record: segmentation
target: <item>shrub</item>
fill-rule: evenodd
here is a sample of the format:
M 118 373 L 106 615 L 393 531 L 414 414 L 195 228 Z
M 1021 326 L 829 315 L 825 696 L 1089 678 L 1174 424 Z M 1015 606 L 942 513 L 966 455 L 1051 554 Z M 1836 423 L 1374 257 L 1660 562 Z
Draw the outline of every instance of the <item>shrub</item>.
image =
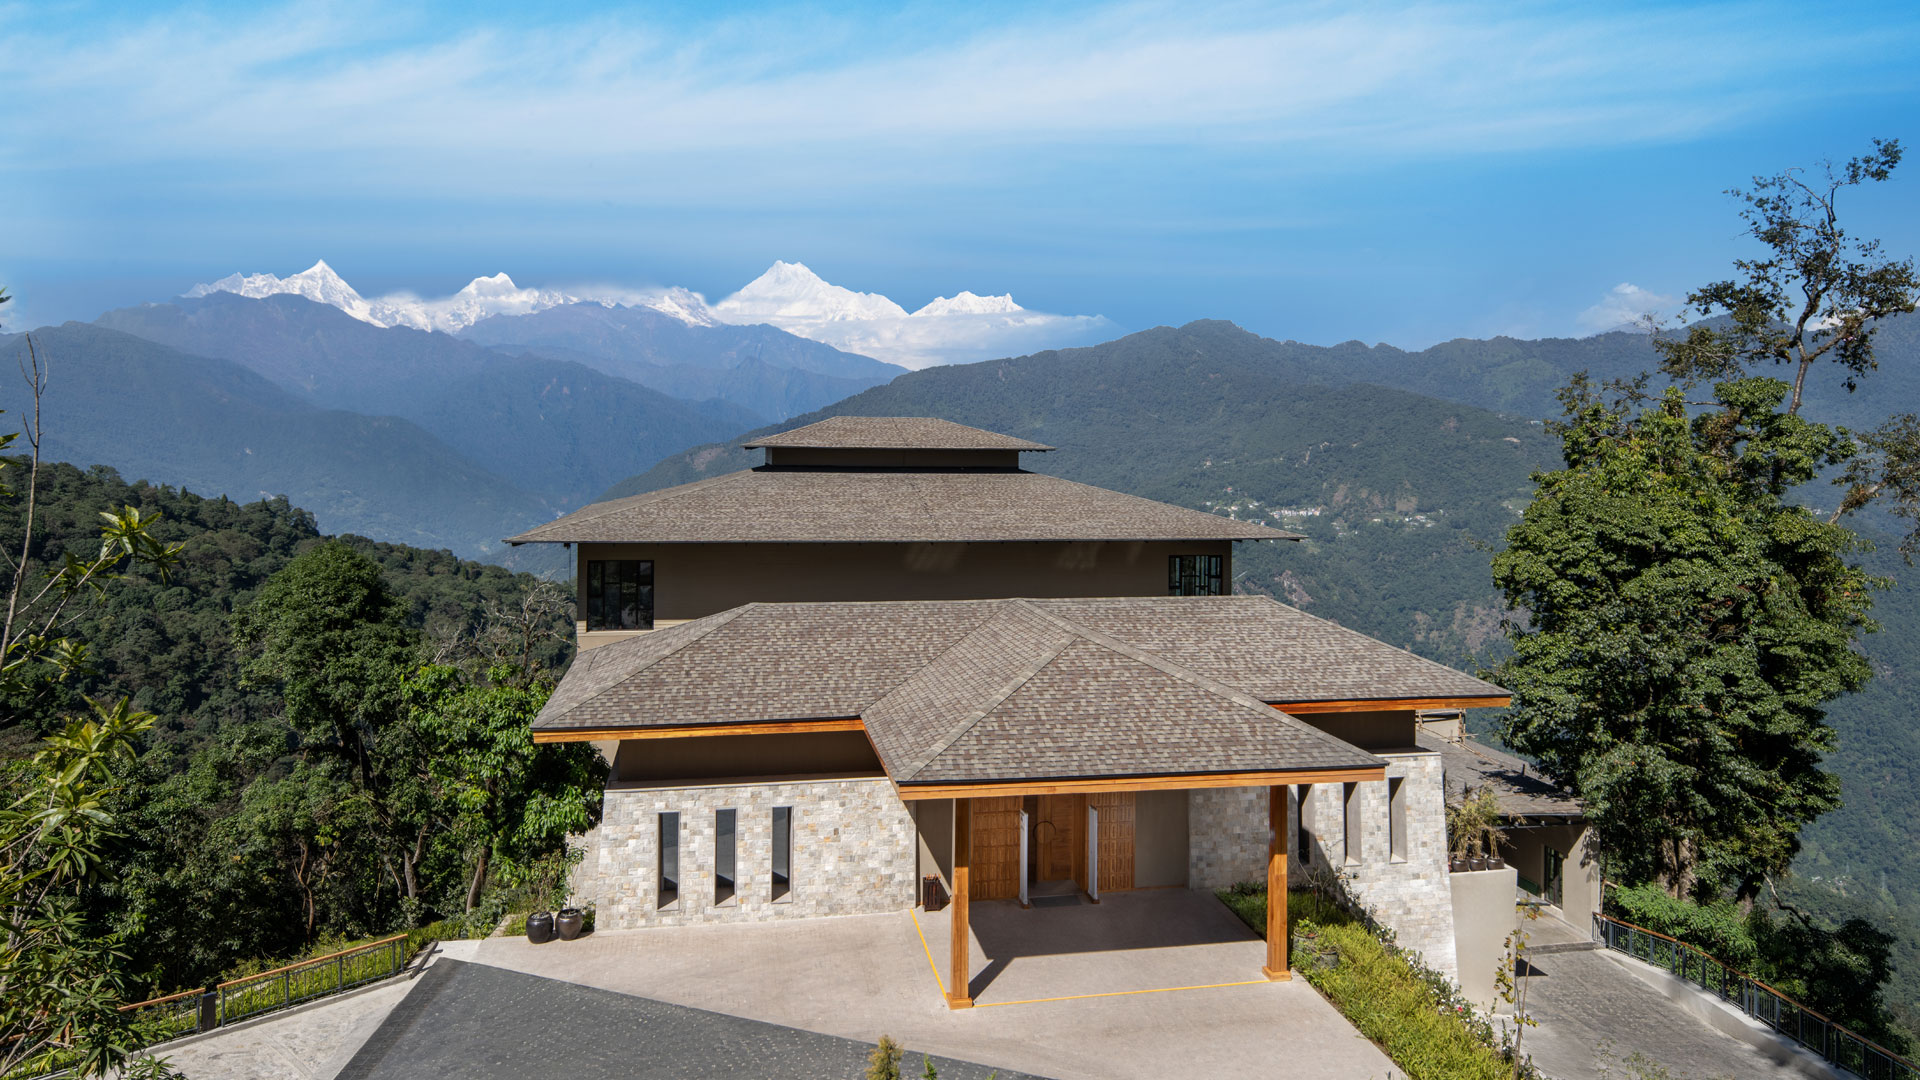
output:
M 867 1068 L 865 1072 L 865 1080 L 901 1080 L 900 1066 L 904 1053 L 903 1049 L 888 1036 L 882 1035 L 878 1043 L 870 1053 Z
M 1487 1043 L 1492 1031 L 1478 1031 L 1470 1007 L 1435 994 L 1433 986 L 1396 950 L 1392 950 L 1358 922 L 1344 925 L 1319 926 L 1305 923 L 1301 930 L 1317 932 L 1317 944 L 1337 955 L 1337 962 L 1322 961 L 1321 954 L 1308 952 L 1294 958 L 1297 969 L 1365 1035 L 1379 1045 L 1413 1080 L 1501 1080 L 1514 1076 L 1513 1064 Z
M 1607 897 L 1609 913 L 1629 923 L 1673 937 L 1702 949 L 1724 963 L 1744 971 L 1753 971 L 1759 956 L 1758 946 L 1749 917 L 1731 900 L 1722 900 L 1707 904 L 1673 898 L 1657 883 L 1610 889 Z

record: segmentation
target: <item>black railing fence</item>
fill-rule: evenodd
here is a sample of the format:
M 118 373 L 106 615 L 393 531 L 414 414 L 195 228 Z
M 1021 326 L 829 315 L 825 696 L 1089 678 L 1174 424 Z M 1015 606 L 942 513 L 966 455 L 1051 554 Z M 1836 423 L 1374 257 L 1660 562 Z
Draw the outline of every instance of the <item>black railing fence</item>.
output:
M 402 934 L 200 990 L 193 990 L 122 1007 L 143 1046 L 208 1030 L 399 974 L 407 959 L 407 934 Z
M 1703 990 L 1713 994 L 1833 1064 L 1867 1080 L 1920 1080 L 1920 1066 L 1853 1032 L 1689 944 L 1603 914 L 1594 915 L 1594 937 L 1608 947 L 1664 969 Z

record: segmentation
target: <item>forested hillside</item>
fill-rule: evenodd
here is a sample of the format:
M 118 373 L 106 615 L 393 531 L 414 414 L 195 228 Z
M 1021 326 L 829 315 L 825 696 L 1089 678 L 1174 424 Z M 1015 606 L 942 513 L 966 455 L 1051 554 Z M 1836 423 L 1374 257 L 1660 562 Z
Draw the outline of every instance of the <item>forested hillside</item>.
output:
M 321 534 L 311 514 L 280 499 L 244 504 L 121 479 L 109 469 L 42 466 L 30 562 L 43 572 L 67 553 L 98 549 L 101 511 L 132 506 L 151 519 L 154 538 L 181 549 L 169 575 L 131 566 L 80 607 L 65 633 L 91 648 L 91 669 L 59 683 L 33 678 L 30 698 L 0 701 L 0 767 L 16 762 L 34 739 L 89 711 L 88 698 L 108 703 L 124 696 L 159 719 L 136 766 L 111 801 L 121 830 L 87 903 L 101 923 L 121 933 L 134 995 L 200 985 L 241 963 L 286 957 L 324 939 L 367 935 L 466 911 L 474 878 L 475 825 L 433 788 L 462 767 L 460 727 L 444 717 L 507 704 L 519 719 L 501 728 L 526 743 L 525 724 L 569 654 L 571 626 L 565 594 L 531 576 L 406 546 Z M 374 755 L 375 784 L 357 777 L 326 722 L 315 723 L 316 688 L 321 697 L 351 698 Z M 551 831 L 500 847 L 478 919 L 498 918 L 495 881 L 522 883 L 560 838 Z M 286 654 L 303 640 L 321 650 L 317 663 L 360 652 L 354 679 L 293 693 L 288 687 L 312 676 Z M 24 499 L 12 499 L 0 521 L 0 550 L 21 550 Z M 525 767 L 556 755 L 529 746 L 485 748 Z M 6 478 L 23 487 L 27 462 L 13 459 Z M 374 604 L 364 611 L 343 605 L 357 588 Z M 416 679 L 411 673 L 428 662 L 456 665 Z M 326 631 L 313 620 L 345 621 Z

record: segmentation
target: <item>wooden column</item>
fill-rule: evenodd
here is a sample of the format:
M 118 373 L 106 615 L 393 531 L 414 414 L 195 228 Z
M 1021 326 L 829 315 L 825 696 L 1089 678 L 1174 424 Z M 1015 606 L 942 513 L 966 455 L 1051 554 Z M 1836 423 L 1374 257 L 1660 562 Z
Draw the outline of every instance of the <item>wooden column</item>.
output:
M 1287 858 L 1289 820 L 1288 807 L 1288 787 L 1283 784 L 1269 787 L 1269 807 L 1270 835 L 1267 886 L 1266 960 L 1262 973 L 1271 981 L 1285 981 L 1290 979 L 1287 904 L 1288 865 Z
M 969 914 L 970 873 L 972 830 L 972 800 L 958 797 L 954 802 L 954 832 L 951 913 L 951 950 L 947 999 L 950 1009 L 970 1008 L 974 1004 L 970 994 L 970 937 Z

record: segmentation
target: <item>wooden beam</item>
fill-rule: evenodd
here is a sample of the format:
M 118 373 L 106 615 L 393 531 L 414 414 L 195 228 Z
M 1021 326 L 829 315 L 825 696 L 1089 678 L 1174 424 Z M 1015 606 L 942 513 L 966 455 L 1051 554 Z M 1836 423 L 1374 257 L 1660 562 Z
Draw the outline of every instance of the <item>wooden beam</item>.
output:
M 939 798 L 960 798 L 1017 795 L 1047 795 L 1133 791 L 1178 790 L 1201 788 L 1259 787 L 1276 785 L 1379 781 L 1385 779 L 1384 766 L 1345 769 L 1276 771 L 1249 773 L 1173 775 L 1050 780 L 991 782 L 968 784 L 897 785 L 899 796 L 906 801 Z
M 1487 696 L 1479 697 L 1353 700 L 1314 701 L 1286 703 L 1269 702 L 1272 707 L 1292 715 L 1323 713 L 1383 711 L 1415 711 L 1446 708 L 1504 707 L 1510 705 L 1511 696 Z
M 533 742 L 546 743 L 610 740 L 633 740 L 738 735 L 787 734 L 865 730 L 863 721 L 856 717 L 816 720 L 777 721 L 682 725 L 633 728 L 536 729 L 533 733 Z
M 1288 786 L 1276 785 L 1269 788 L 1269 816 L 1270 832 L 1267 879 L 1266 958 L 1262 973 L 1271 981 L 1290 981 L 1289 959 L 1288 900 L 1288 868 L 1287 855 L 1289 820 L 1288 809 Z
M 972 810 L 971 799 L 955 799 L 954 817 L 953 871 L 950 907 L 951 917 L 951 947 L 947 1001 L 950 1009 L 970 1008 L 974 1005 L 970 993 L 970 932 L 969 917 Z

